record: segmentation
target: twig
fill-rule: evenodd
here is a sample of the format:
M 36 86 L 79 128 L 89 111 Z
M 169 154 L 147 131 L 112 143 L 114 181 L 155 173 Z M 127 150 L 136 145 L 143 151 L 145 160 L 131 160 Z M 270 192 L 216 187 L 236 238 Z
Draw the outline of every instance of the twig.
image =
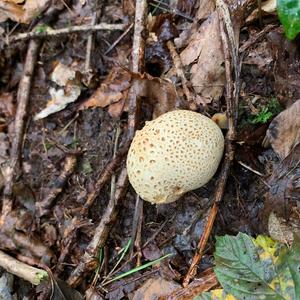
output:
M 87 44 L 86 56 L 85 63 L 85 70 L 86 72 L 90 70 L 91 66 L 91 55 L 93 46 L 94 36 L 93 32 L 91 32 L 88 37 Z M 96 25 L 98 13 L 96 12 L 93 13 L 91 24 L 92 26 Z
M 140 243 L 141 239 L 140 233 L 141 234 L 142 221 L 143 207 L 143 202 L 137 194 L 136 196 L 136 200 L 134 213 L 132 225 L 131 237 L 134 242 L 131 245 L 130 254 L 131 258 L 133 257 L 133 253 L 134 247 L 136 248 L 139 254 L 138 256 L 138 260 L 140 260 L 141 247 Z
M 67 227 L 64 239 L 64 246 L 60 254 L 56 270 L 56 274 L 59 274 L 60 271 L 62 271 L 62 265 L 66 257 L 70 252 L 71 247 L 75 238 L 76 238 L 78 230 L 83 227 L 89 224 L 84 220 L 87 214 L 89 209 L 94 202 L 94 201 L 98 196 L 103 187 L 107 182 L 115 171 L 119 166 L 127 152 L 129 147 L 129 141 L 123 147 L 117 154 L 114 159 L 111 160 L 104 168 L 100 174 L 96 183 L 93 191 L 89 194 L 85 203 L 81 209 L 80 213 L 80 217 L 75 216 L 70 223 L 71 224 Z
M 159 299 L 161 300 L 170 300 L 191 299 L 195 299 L 194 296 L 210 290 L 217 287 L 219 283 L 215 274 L 212 268 L 209 268 L 200 274 L 199 279 L 194 280 L 190 285 L 184 288 L 180 288 L 175 290 L 176 291 L 172 291 L 170 295 L 163 296 Z
M 182 63 L 180 57 L 177 52 L 175 47 L 173 41 L 167 41 L 167 43 L 166 44 L 169 50 L 175 67 L 177 74 L 181 80 L 183 91 L 186 97 L 187 102 L 189 103 L 189 107 L 193 110 L 197 109 L 196 108 L 194 103 L 192 99 L 192 97 L 188 88 L 188 82 L 185 76 L 183 69 Z
M 26 57 L 23 74 L 19 84 L 17 96 L 17 101 L 18 105 L 15 117 L 14 132 L 14 136 L 12 140 L 12 146 L 10 156 L 10 171 L 6 178 L 3 201 L 2 204 L 2 219 L 12 210 L 13 202 L 13 185 L 15 178 L 19 176 L 21 172 L 20 168 L 21 164 L 21 155 L 23 140 L 24 127 L 26 118 L 27 108 L 29 101 L 30 92 L 34 70 L 41 42 L 32 40 L 29 44 Z
M 110 178 L 122 161 L 124 157 L 127 153 L 131 140 L 130 140 L 125 143 L 125 144 L 119 151 L 114 159 L 109 162 L 104 168 L 99 177 L 95 185 L 95 187 L 93 191 L 89 194 L 87 199 L 81 210 L 80 215 L 85 216 L 87 213 L 89 209 L 94 202 L 94 201 L 100 193 L 101 190 L 106 183 Z
M 186 287 L 196 274 L 198 265 L 202 257 L 216 217 L 218 209 L 218 203 L 222 200 L 231 164 L 234 158 L 235 147 L 233 143 L 234 143 L 236 136 L 235 123 L 236 125 L 237 111 L 237 103 L 239 95 L 239 66 L 234 64 L 239 60 L 236 55 L 237 49 L 231 52 L 233 65 L 234 65 L 236 77 L 234 95 L 233 92 L 233 87 L 231 71 L 230 49 L 234 49 L 234 45 L 229 46 L 228 39 L 231 44 L 234 41 L 233 37 L 227 37 L 225 33 L 223 22 L 226 24 L 226 18 L 221 18 L 220 25 L 220 30 L 223 47 L 225 62 L 226 84 L 226 95 L 225 95 L 227 107 L 228 131 L 226 136 L 225 153 L 225 158 L 218 181 L 217 188 L 215 192 L 213 203 L 208 215 L 206 224 L 203 233 L 197 246 L 197 249 L 192 261 L 191 265 L 183 281 L 183 286 Z M 219 15 L 223 17 L 224 6 L 219 10 Z M 233 34 L 233 30 L 229 30 L 228 35 Z
M 121 200 L 125 195 L 127 191 L 128 179 L 126 167 L 123 167 L 118 179 L 116 188 L 115 197 L 111 198 L 98 226 L 97 227 L 93 238 L 83 256 L 82 260 L 71 274 L 67 281 L 70 286 L 75 287 L 82 281 L 83 275 L 86 272 L 93 270 L 97 267 L 98 263 L 96 256 L 98 249 L 103 248 L 109 233 L 110 228 L 116 219 L 118 211 L 118 206 Z M 147 4 L 145 0 L 136 0 L 135 30 L 134 34 L 132 56 L 132 71 L 137 72 L 141 71 L 140 67 L 142 65 L 144 54 L 144 41 L 141 35 L 144 28 Z M 136 88 L 137 88 L 135 83 L 133 83 L 129 92 L 130 96 L 129 101 L 127 142 L 131 141 L 134 135 L 136 126 L 137 114 Z
M 117 158 L 116 157 L 118 146 L 120 136 L 121 132 L 121 129 L 119 125 L 118 126 L 116 130 L 115 136 L 115 140 L 113 152 L 113 159 Z M 111 185 L 110 198 L 114 198 L 115 193 L 116 189 L 116 176 L 114 173 L 111 177 Z
M 30 32 L 13 35 L 9 38 L 9 43 L 12 43 L 17 41 L 30 39 L 37 38 L 52 37 L 56 37 L 62 35 L 67 35 L 71 33 L 90 32 L 92 32 L 102 30 L 112 31 L 117 30 L 123 30 L 125 29 L 127 24 L 115 24 L 99 23 L 101 24 L 91 25 L 78 25 L 67 28 L 56 29 L 52 29 L 48 27 L 43 31 L 32 31 Z
M 39 202 L 36 203 L 37 214 L 39 218 L 40 217 L 48 213 L 50 208 L 53 204 L 58 195 L 61 193 L 63 188 L 74 171 L 77 163 L 77 155 L 71 154 L 66 157 L 64 164 L 63 169 L 60 175 L 56 178 L 47 192 L 47 194 L 43 200 Z
M 0 250 L 0 266 L 6 270 L 6 271 L 15 275 L 25 280 L 26 280 L 35 285 L 39 285 L 42 281 L 47 280 L 48 280 L 48 273 L 44 270 L 33 267 L 21 262 L 14 258 L 6 254 Z
M 5 188 L 4 187 L 2 206 L 2 213 L 0 221 L 0 229 L 5 221 L 5 216 L 12 210 L 13 202 L 13 196 L 12 189 L 14 181 L 21 174 L 21 156 L 23 141 L 24 127 L 26 119 L 27 107 L 29 102 L 30 92 L 35 66 L 41 42 L 32 40 L 29 43 L 22 77 L 19 84 L 17 96 L 17 101 L 18 105 L 15 117 L 14 132 L 10 156 L 10 169 L 6 177 Z M 46 22 L 51 22 L 60 10 L 60 9 L 55 6 L 50 6 L 44 15 L 44 18 L 34 28 L 40 25 L 44 25 L 44 20 L 45 18 Z
M 141 72 L 143 71 L 144 59 L 144 54 L 145 42 L 142 35 L 145 28 L 145 24 L 147 9 L 147 2 L 144 0 L 136 0 L 136 5 L 134 33 L 132 51 L 132 64 L 131 71 L 135 73 Z
M 118 43 L 128 34 L 133 27 L 134 24 L 132 22 L 128 27 L 117 39 L 104 53 L 104 55 L 106 55 L 115 48 Z
M 243 53 L 245 51 L 254 44 L 260 40 L 268 33 L 272 30 L 278 26 L 273 24 L 267 24 L 262 30 L 256 34 L 252 35 L 252 33 L 249 38 L 239 49 L 239 53 Z
M 108 204 L 105 212 L 101 219 L 101 220 L 95 231 L 95 234 L 92 240 L 89 244 L 79 264 L 71 274 L 67 282 L 70 286 L 74 287 L 78 286 L 81 282 L 83 278 L 83 274 L 96 268 L 98 264 L 97 257 L 97 253 L 98 249 L 103 248 L 109 233 L 111 226 L 115 221 L 117 216 L 117 208 L 122 198 L 126 195 L 128 181 L 126 168 L 123 168 L 119 176 L 116 189 L 115 198 L 111 199 Z

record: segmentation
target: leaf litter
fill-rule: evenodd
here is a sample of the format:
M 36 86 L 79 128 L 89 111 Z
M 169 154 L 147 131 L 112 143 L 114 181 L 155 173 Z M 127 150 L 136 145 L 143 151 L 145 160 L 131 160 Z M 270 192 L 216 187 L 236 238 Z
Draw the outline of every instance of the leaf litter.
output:
M 299 133 L 300 129 L 298 113 L 300 93 L 299 86 L 299 50 L 297 44 L 286 39 L 275 13 L 268 8 L 272 2 L 262 3 L 262 24 L 258 26 L 260 14 L 255 1 L 227 1 L 236 42 L 240 44 L 242 60 L 237 152 L 216 222 L 194 282 L 187 289 L 178 285 L 188 269 L 204 226 L 204 222 L 217 182 L 215 178 L 203 188 L 186 195 L 178 202 L 158 207 L 144 203 L 142 219 L 141 242 L 132 246 L 117 265 L 119 250 L 124 248 L 131 235 L 134 216 L 135 195 L 131 187 L 123 200 L 116 222 L 110 231 L 95 270 L 83 278 L 84 284 L 78 288 L 80 293 L 65 288 L 59 278 L 66 279 L 82 260 L 84 251 L 95 234 L 95 229 L 107 207 L 114 184 L 105 186 L 87 214 L 80 213 L 86 199 L 93 191 L 101 170 L 114 158 L 116 130 L 123 132 L 118 140 L 120 149 L 124 144 L 128 127 L 126 117 L 130 114 L 129 97 L 132 92 L 139 101 L 139 128 L 147 121 L 176 108 L 192 108 L 213 118 L 226 131 L 228 127 L 224 89 L 226 82 L 223 48 L 220 36 L 220 17 L 212 0 L 200 1 L 150 1 L 147 27 L 149 35 L 145 32 L 145 72 L 137 73 L 130 72 L 130 62 L 132 31 L 123 36 L 119 43 L 114 43 L 122 34 L 112 31 L 96 32 L 90 71 L 84 70 L 88 34 L 70 34 L 59 39 L 44 39 L 31 94 L 26 131 L 23 142 L 22 165 L 23 174 L 14 185 L 14 208 L 6 218 L 0 232 L 1 249 L 9 252 L 20 259 L 48 265 L 54 272 L 55 298 L 80 298 L 85 292 L 98 299 L 139 299 L 145 296 L 154 299 L 185 295 L 188 300 L 204 291 L 193 285 L 200 279 L 207 291 L 221 284 L 222 288 L 211 292 L 212 298 L 224 299 L 229 294 L 238 298 L 237 287 L 225 282 L 217 269 L 205 274 L 217 262 L 222 238 L 225 248 L 237 244 L 230 252 L 238 251 L 241 241 L 251 243 L 251 251 L 258 251 L 259 262 L 252 265 L 279 263 L 274 256 L 274 249 L 288 252 L 286 261 L 294 265 L 298 253 L 295 235 L 299 230 Z M 4 70 L 0 83 L 0 187 L 4 189 L 14 132 L 17 86 L 23 68 L 26 45 L 20 48 L 20 54 L 10 45 L 11 49 L 1 48 L 0 68 Z M 30 23 L 47 8 L 47 1 L 41 2 L 37 8 L 31 0 L 21 1 L 4 1 L 0 6 L 0 17 L 12 34 L 31 30 Z M 79 0 L 67 5 L 53 25 L 60 28 L 75 24 L 90 24 L 92 14 L 96 9 L 91 2 Z M 136 10 L 134 1 L 113 2 L 107 7 L 102 7 L 98 21 L 113 23 L 132 20 Z M 287 284 L 286 292 L 295 300 L 293 288 L 298 279 L 292 267 L 284 265 L 282 274 L 273 274 L 270 285 Z M 69 155 L 78 155 L 76 166 L 64 177 L 64 163 Z M 46 214 L 37 219 L 35 208 L 49 198 L 52 202 Z M 52 292 L 46 284 L 36 291 L 44 299 Z M 176 65 L 167 42 L 172 42 L 180 63 Z M 266 238 L 256 240 L 248 235 L 256 236 L 261 233 L 270 235 L 276 242 Z M 274 98 L 279 102 L 283 111 L 270 110 Z M 78 218 L 78 231 L 70 231 L 74 218 Z M 156 258 L 171 254 L 158 264 L 154 264 Z M 225 239 L 224 234 L 233 234 L 238 236 Z M 24 23 L 13 29 L 14 21 Z M 247 261 L 251 252 L 240 257 Z M 116 166 L 110 173 L 116 173 L 120 166 Z M 264 32 L 267 24 L 275 25 Z M 223 236 L 215 243 L 215 235 Z M 187 89 L 193 105 L 187 99 Z M 250 289 L 251 283 L 245 284 L 245 289 Z M 185 84 L 180 73 L 188 80 Z M 113 275 L 105 278 L 112 269 Z

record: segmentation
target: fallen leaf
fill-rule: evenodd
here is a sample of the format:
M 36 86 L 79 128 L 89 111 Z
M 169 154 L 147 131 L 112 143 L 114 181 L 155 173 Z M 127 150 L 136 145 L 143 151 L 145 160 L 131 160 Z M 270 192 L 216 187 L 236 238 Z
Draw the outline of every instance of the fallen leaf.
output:
M 271 212 L 269 216 L 268 225 L 268 231 L 270 236 L 274 239 L 283 243 L 287 243 L 290 244 L 294 241 L 293 234 L 294 236 L 293 228 L 287 224 L 286 220 L 282 219 L 284 218 L 277 217 L 275 213 Z
M 170 294 L 175 289 L 180 287 L 180 285 L 174 282 L 168 281 L 162 278 L 154 278 L 147 280 L 134 294 L 132 300 L 145 300 L 143 299 L 152 300 L 157 300 L 166 295 Z
M 28 24 L 35 18 L 41 14 L 50 4 L 52 0 L 43 0 L 35 1 L 37 0 L 16 1 L 8 0 L 0 1 L 0 22 L 5 22 L 8 18 L 16 22 Z
M 46 117 L 52 114 L 60 111 L 64 109 L 68 104 L 73 102 L 77 100 L 81 92 L 80 82 L 76 79 L 77 72 L 71 67 L 65 65 L 61 63 L 58 63 L 53 71 L 51 75 L 51 80 L 61 87 L 56 89 L 52 87 L 48 90 L 51 97 L 47 104 L 46 108 L 37 114 L 34 118 L 34 120 L 38 120 Z
M 269 189 L 265 196 L 264 208 L 260 213 L 260 222 L 263 230 L 267 229 L 269 217 L 272 212 L 275 213 L 276 217 L 285 221 L 287 226 L 292 227 L 296 224 L 299 230 L 300 219 L 299 221 L 300 213 L 300 207 L 299 203 L 300 195 L 300 144 L 298 144 L 284 160 L 281 160 L 275 164 L 272 174 L 267 181 Z
M 224 59 L 221 40 L 220 41 L 219 18 L 217 12 L 213 12 L 210 16 L 201 26 L 201 29 L 199 33 L 198 38 L 195 42 L 201 44 L 200 49 L 194 43 L 189 51 L 185 52 L 185 50 L 180 54 L 184 64 L 185 65 L 192 60 L 185 56 L 190 56 L 194 59 L 192 51 L 197 51 L 199 55 L 197 63 L 193 65 L 190 71 L 191 73 L 191 83 L 197 94 L 212 101 L 213 100 L 217 100 L 222 96 L 225 82 L 225 70 L 223 65 Z
M 282 28 L 277 28 L 272 31 L 267 35 L 267 39 L 269 43 L 274 63 L 272 68 L 270 69 L 269 74 L 274 77 L 275 83 L 275 95 L 282 107 L 287 107 L 293 103 L 298 99 L 300 99 L 300 76 L 299 72 L 300 64 L 300 54 L 297 43 L 292 42 L 286 39 L 283 32 Z
M 101 107 L 103 108 L 109 105 L 117 102 L 121 100 L 122 98 L 125 99 L 123 93 L 130 87 L 131 83 L 131 76 L 130 72 L 124 69 L 118 67 L 114 67 L 109 74 L 94 94 L 81 105 L 80 109 L 85 109 L 91 107 Z
M 293 148 L 300 143 L 300 99 L 288 108 L 275 117 L 270 124 L 266 134 L 266 138 L 271 145 L 273 149 L 281 159 L 286 158 L 290 153 Z
M 76 101 L 79 96 L 81 92 L 81 91 L 80 87 L 74 85 L 70 85 L 67 89 L 60 89 L 50 88 L 49 92 L 51 97 L 51 99 L 47 104 L 46 108 L 37 114 L 34 118 L 35 121 L 38 120 L 42 119 L 52 114 L 60 111 L 64 109 L 68 104 L 73 102 Z
M 199 21 L 203 19 L 205 19 L 214 11 L 215 7 L 215 2 L 210 0 L 204 0 L 200 1 L 198 9 L 196 15 L 196 20 Z
M 243 62 L 244 64 L 255 65 L 263 72 L 268 72 L 270 68 L 270 64 L 273 62 L 273 58 L 270 52 L 267 41 L 263 41 L 259 43 L 258 43 L 255 48 L 251 49 L 248 54 L 244 59 Z
M 263 15 L 270 14 L 272 14 L 276 12 L 276 0 L 267 0 L 261 4 L 261 11 Z M 259 9 L 255 9 L 251 14 L 251 15 L 247 17 L 246 22 L 251 22 L 258 18 L 259 16 Z
M 3 93 L 1 94 L 0 95 L 0 115 L 2 114 L 6 117 L 14 117 L 16 110 L 15 104 L 13 102 L 13 94 L 11 93 Z
M 66 86 L 69 80 L 74 80 L 76 76 L 76 71 L 70 67 L 59 62 L 56 66 L 51 75 L 51 80 L 60 86 Z

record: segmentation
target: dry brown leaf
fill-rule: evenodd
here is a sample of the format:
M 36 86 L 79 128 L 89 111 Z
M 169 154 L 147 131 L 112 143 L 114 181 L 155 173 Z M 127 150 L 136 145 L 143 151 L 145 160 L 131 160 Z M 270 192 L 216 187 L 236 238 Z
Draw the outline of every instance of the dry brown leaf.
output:
M 209 0 L 203 0 L 201 1 L 200 1 L 198 9 L 196 15 L 196 20 L 199 21 L 206 18 L 214 11 L 215 7 L 215 1 Z
M 263 2 L 261 6 L 261 10 L 263 14 L 272 14 L 276 12 L 276 0 L 268 0 L 264 2 Z M 259 9 L 255 9 L 251 14 L 246 20 L 246 22 L 251 22 L 258 18 L 259 16 Z
M 147 98 L 148 102 L 154 106 L 153 114 L 153 120 L 162 114 L 172 110 L 176 107 L 178 103 L 178 99 L 176 91 L 174 85 L 169 81 L 158 78 L 145 74 L 145 78 L 139 81 L 139 89 L 138 94 L 137 92 L 138 97 L 143 97 Z
M 198 42 L 201 46 L 201 48 L 196 50 L 200 51 L 197 63 L 192 66 L 191 71 L 191 77 L 190 79 L 196 93 L 205 98 L 212 100 L 218 100 L 222 96 L 225 80 L 225 70 L 223 66 L 224 58 L 220 37 L 219 22 L 219 18 L 217 12 L 213 12 L 210 16 L 202 25 Z M 184 56 L 183 52 L 181 56 Z M 186 57 L 184 61 L 187 61 Z
M 131 81 L 131 76 L 130 72 L 118 67 L 113 68 L 107 77 L 93 95 L 82 104 L 81 109 L 85 109 L 91 107 L 101 107 L 103 108 L 109 105 L 117 102 L 124 98 L 123 92 L 125 92 L 130 87 Z
M 282 160 L 287 157 L 295 146 L 300 143 L 300 100 L 298 100 L 288 108 L 275 117 L 269 126 L 266 134 L 266 138 L 270 143 L 273 149 Z
M 282 218 L 289 227 L 294 227 L 294 224 L 298 224 L 298 228 L 299 230 L 300 219 L 299 221 L 300 214 L 299 210 L 300 188 L 300 144 L 298 144 L 284 160 L 280 160 L 274 167 L 274 170 L 267 182 L 270 190 L 264 195 L 266 196 L 263 210 L 261 212 L 261 223 L 264 229 L 268 228 L 268 222 L 270 214 L 274 212 L 277 218 Z
M 141 300 L 145 299 L 150 300 L 157 300 L 161 297 L 166 295 L 171 294 L 172 291 L 180 287 L 180 285 L 174 282 L 168 281 L 162 278 L 154 278 L 147 280 L 134 294 L 132 300 Z
M 21 23 L 25 23 L 27 24 L 31 22 L 35 18 L 41 14 L 50 4 L 52 0 L 38 0 L 40 1 L 32 0 L 27 0 L 22 2 L 14 0 L 2 0 L 0 3 L 0 23 L 8 19 Z
M 4 93 L 0 95 L 0 115 L 2 114 L 7 117 L 12 117 L 15 115 L 16 109 L 15 105 L 13 102 L 13 94 L 11 93 Z

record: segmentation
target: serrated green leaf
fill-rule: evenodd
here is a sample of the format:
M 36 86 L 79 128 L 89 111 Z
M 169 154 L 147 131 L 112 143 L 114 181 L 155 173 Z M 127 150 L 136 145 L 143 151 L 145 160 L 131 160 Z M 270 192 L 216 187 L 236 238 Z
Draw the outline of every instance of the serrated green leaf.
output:
M 286 262 L 283 258 L 287 255 L 288 251 L 287 246 L 274 241 L 267 237 L 259 236 L 256 240 L 240 232 L 236 237 L 227 235 L 223 237 L 217 237 L 215 256 L 215 273 L 225 292 L 233 295 L 238 299 L 247 299 L 251 300 L 258 299 L 274 299 L 278 300 L 283 299 L 297 299 L 295 295 L 295 284 L 290 270 Z
M 295 38 L 300 31 L 300 1 L 298 0 L 277 0 L 277 7 L 279 18 L 281 22 L 284 27 L 287 38 L 291 40 Z

